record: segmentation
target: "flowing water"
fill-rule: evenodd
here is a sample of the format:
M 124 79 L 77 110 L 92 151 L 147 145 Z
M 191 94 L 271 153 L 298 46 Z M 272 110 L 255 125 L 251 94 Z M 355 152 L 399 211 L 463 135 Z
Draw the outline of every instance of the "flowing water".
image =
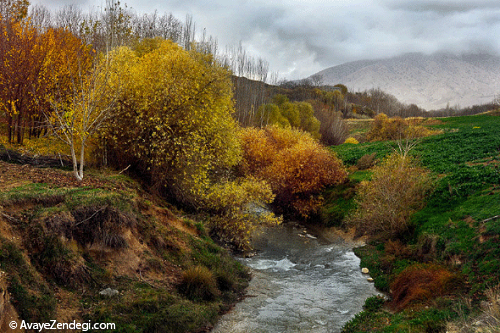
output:
M 288 223 L 280 227 L 268 229 L 256 241 L 254 245 L 260 252 L 252 258 L 239 259 L 251 268 L 253 276 L 245 298 L 220 320 L 212 332 L 218 333 L 303 332 L 320 332 L 331 333 L 340 332 L 343 325 L 362 309 L 365 299 L 378 293 L 374 287 L 360 271 L 359 260 L 352 251 L 352 244 L 347 244 L 340 238 L 334 241 L 318 238 L 297 224 Z

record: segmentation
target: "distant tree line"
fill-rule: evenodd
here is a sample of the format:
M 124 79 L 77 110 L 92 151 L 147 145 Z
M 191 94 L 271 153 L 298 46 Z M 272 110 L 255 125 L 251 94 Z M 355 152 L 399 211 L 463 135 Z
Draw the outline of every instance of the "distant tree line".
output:
M 453 116 L 472 115 L 500 108 L 500 97 L 489 103 L 461 108 L 460 106 L 448 106 L 442 109 L 429 111 L 419 107 L 415 104 L 406 104 L 400 101 L 393 95 L 383 91 L 381 88 L 374 88 L 363 91 L 353 92 L 348 90 L 346 86 L 342 84 L 332 85 L 323 85 L 321 75 L 315 75 L 310 78 L 296 81 L 281 81 L 278 86 L 286 91 L 279 91 L 293 101 L 304 100 L 314 98 L 314 90 L 319 89 L 323 91 L 337 91 L 342 94 L 337 99 L 335 106 L 336 110 L 342 112 L 344 118 L 374 117 L 378 114 L 383 113 L 391 117 L 399 116 L 403 118 L 410 117 L 444 117 Z

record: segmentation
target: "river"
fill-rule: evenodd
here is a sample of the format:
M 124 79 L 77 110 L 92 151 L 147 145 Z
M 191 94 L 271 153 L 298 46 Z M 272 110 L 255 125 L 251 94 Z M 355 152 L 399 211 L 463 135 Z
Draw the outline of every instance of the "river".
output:
M 342 238 L 321 237 L 322 232 L 314 232 L 294 223 L 286 223 L 279 227 L 266 229 L 254 242 L 254 247 L 259 250 L 256 256 L 238 259 L 251 268 L 253 277 L 247 290 L 246 297 L 229 312 L 223 316 L 212 331 L 212 333 L 277 333 L 282 332 L 333 333 L 340 332 L 343 325 L 361 310 L 366 298 L 379 294 L 372 284 L 366 280 L 368 276 L 361 273 L 359 258 L 352 251 L 352 244 L 344 242 Z

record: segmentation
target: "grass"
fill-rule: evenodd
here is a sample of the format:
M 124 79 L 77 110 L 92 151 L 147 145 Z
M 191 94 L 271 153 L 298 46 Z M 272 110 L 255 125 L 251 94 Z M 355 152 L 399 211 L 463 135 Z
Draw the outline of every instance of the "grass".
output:
M 361 265 L 369 268 L 376 287 L 383 291 L 389 291 L 391 285 L 406 269 L 423 262 L 433 262 L 438 263 L 460 277 L 463 282 L 449 298 L 469 298 L 476 309 L 488 288 L 500 284 L 500 218 L 491 218 L 500 214 L 500 170 L 498 161 L 500 154 L 500 117 L 484 114 L 473 116 L 443 118 L 435 122 L 428 121 L 430 128 L 441 129 L 443 133 L 421 139 L 410 153 L 418 157 L 423 165 L 434 173 L 437 183 L 424 208 L 413 215 L 410 232 L 402 238 L 404 250 L 399 253 L 389 252 L 387 245 L 375 243 L 355 250 L 356 254 L 361 257 Z M 456 319 L 460 312 L 452 307 L 456 300 L 440 302 L 439 299 L 430 303 L 428 308 L 410 306 L 408 310 L 390 313 L 382 309 L 375 311 L 364 311 L 345 326 L 344 332 L 442 332 L 447 321 Z M 396 142 L 366 142 L 358 145 L 342 145 L 332 148 L 348 166 L 354 166 L 363 155 L 375 153 L 378 160 L 394 150 Z M 362 174 L 358 171 L 350 175 L 351 179 L 362 180 L 369 176 L 369 170 Z

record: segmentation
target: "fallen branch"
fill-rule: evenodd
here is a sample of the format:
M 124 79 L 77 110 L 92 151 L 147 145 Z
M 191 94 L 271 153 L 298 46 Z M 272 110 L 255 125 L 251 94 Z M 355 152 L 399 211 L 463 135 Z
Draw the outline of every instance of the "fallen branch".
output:
M 78 225 L 82 224 L 87 221 L 91 219 L 95 216 L 100 212 L 107 208 L 107 206 L 105 206 L 97 210 L 89 217 L 79 222 L 74 224 L 74 227 L 78 226 Z
M 4 213 L 2 213 L 0 212 L 1 215 L 8 219 L 12 221 L 18 222 L 19 221 L 15 218 Z
M 129 164 L 126 168 L 119 172 L 119 174 L 121 174 L 127 170 L 132 166 L 130 165 Z
M 497 215 L 486 219 L 480 222 L 483 223 L 484 223 L 494 219 L 500 218 L 500 215 Z

